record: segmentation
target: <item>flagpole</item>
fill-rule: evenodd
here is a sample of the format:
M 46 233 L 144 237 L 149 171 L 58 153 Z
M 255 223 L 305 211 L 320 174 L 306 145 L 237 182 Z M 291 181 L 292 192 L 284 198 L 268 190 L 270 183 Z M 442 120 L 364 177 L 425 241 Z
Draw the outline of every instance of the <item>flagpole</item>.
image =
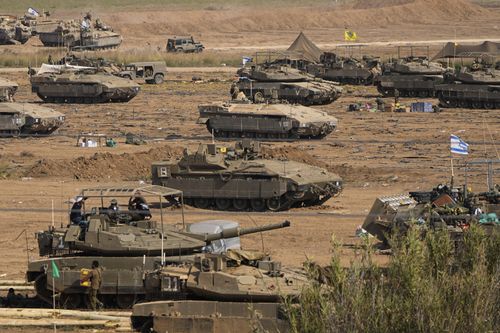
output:
M 453 189 L 454 183 L 454 173 L 453 158 L 450 152 L 450 156 L 451 170 L 451 184 L 450 184 L 452 189 Z
M 54 333 L 58 332 L 57 331 L 56 322 L 56 310 L 55 293 L 55 278 L 53 273 L 52 275 L 52 287 L 53 293 L 52 291 L 53 305 L 53 323 Z

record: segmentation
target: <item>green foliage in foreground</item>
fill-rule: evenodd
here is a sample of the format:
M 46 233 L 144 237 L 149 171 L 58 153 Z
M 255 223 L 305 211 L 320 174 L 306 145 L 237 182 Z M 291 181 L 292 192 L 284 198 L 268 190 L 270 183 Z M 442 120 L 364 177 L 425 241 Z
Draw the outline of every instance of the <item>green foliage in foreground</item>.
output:
M 342 269 L 340 265 L 340 249 L 338 244 L 333 245 L 333 256 L 328 270 L 311 269 L 311 279 L 327 281 L 326 287 L 316 283 L 303 291 L 298 305 L 286 303 L 293 332 L 465 332 L 500 332 L 500 318 L 497 313 L 500 308 L 500 232 L 496 233 L 490 237 L 486 237 L 481 229 L 477 227 L 466 233 L 460 245 L 452 241 L 447 233 L 443 231 L 431 232 L 422 240 L 416 232 L 412 232 L 406 237 L 392 240 L 393 252 L 387 267 L 381 268 L 373 264 L 369 244 L 363 250 L 359 260 L 352 262 L 349 269 Z

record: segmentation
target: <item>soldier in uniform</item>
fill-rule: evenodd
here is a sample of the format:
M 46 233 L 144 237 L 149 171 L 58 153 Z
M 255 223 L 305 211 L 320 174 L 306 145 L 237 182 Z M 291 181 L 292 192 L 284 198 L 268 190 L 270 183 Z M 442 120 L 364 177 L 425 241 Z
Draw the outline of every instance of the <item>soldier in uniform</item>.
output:
M 89 298 L 89 304 L 90 308 L 94 311 L 98 308 L 102 308 L 104 304 L 97 299 L 97 295 L 102 283 L 102 271 L 97 260 L 94 260 L 92 264 L 92 268 L 87 278 L 90 280 L 90 288 L 88 296 Z

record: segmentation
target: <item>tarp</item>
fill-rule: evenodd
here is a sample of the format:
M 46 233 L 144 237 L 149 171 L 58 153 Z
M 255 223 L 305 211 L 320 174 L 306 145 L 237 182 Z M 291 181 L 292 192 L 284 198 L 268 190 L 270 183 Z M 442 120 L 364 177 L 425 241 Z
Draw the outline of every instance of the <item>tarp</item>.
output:
M 459 43 L 448 42 L 441 51 L 440 51 L 434 56 L 432 60 L 444 58 L 463 57 L 476 57 L 485 54 L 496 56 L 500 55 L 500 43 L 494 42 L 486 41 L 481 44 L 473 45 L 463 45 Z
M 50 73 L 60 73 L 64 71 L 77 71 L 87 69 L 92 69 L 93 67 L 82 66 L 68 65 L 69 64 L 58 65 L 42 64 L 42 65 L 38 71 L 37 74 Z
M 320 62 L 320 57 L 323 51 L 316 46 L 312 41 L 307 38 L 302 31 L 295 40 L 287 50 L 287 51 L 301 54 L 304 59 L 313 62 Z

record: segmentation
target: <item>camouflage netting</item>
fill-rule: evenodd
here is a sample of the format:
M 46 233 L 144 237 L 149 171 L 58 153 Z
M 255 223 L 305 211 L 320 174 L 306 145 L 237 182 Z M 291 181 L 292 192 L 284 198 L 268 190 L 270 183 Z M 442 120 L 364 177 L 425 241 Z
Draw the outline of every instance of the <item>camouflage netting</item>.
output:
M 483 42 L 483 43 L 475 45 L 463 45 L 458 42 L 456 46 L 454 42 L 448 42 L 441 51 L 438 52 L 433 58 L 433 60 L 438 59 L 444 58 L 463 57 L 475 57 L 484 54 L 495 56 L 500 56 L 500 43 L 488 41 Z

